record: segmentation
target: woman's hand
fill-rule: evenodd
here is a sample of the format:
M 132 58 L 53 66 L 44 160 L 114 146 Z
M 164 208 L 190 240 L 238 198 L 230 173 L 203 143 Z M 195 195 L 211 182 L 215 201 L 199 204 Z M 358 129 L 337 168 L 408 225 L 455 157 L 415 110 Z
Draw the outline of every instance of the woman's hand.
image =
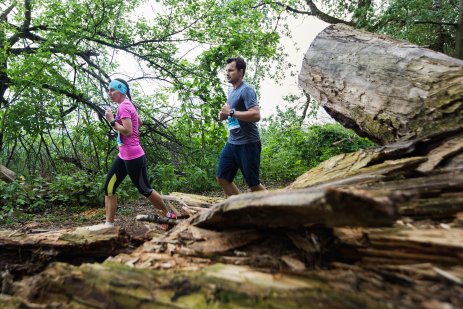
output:
M 114 120 L 114 115 L 111 109 L 106 109 L 105 113 L 105 117 L 108 122 L 110 122 Z

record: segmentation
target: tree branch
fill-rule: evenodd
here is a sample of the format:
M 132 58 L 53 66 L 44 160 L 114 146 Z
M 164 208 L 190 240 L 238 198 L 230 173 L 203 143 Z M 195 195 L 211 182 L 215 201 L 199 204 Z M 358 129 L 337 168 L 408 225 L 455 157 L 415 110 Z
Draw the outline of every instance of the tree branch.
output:
M 7 16 L 13 9 L 15 5 L 15 3 L 13 3 L 0 14 L 0 20 L 4 20 L 5 21 L 7 20 Z
M 306 2 L 309 7 L 311 11 L 312 15 L 323 21 L 328 23 L 333 24 L 343 23 L 351 26 L 355 26 L 355 23 L 342 20 L 327 14 L 319 10 L 317 6 L 315 5 L 313 1 L 309 0 L 306 0 Z
M 459 25 L 456 23 L 452 23 L 436 21 L 415 21 L 412 23 L 417 24 L 430 24 L 442 26 L 444 25 L 456 27 Z

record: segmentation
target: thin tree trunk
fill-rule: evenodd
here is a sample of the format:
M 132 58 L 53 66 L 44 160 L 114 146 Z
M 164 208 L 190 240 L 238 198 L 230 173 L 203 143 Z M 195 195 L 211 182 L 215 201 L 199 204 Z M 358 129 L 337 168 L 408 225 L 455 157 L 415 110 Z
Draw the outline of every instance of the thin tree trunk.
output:
M 304 107 L 302 115 L 300 119 L 300 125 L 301 127 L 307 115 L 307 112 L 311 102 L 311 97 L 308 93 L 304 92 L 304 94 L 306 98 L 306 102 L 304 103 Z
M 7 166 L 9 165 L 12 159 L 16 149 L 17 145 L 18 139 L 15 139 L 13 145 L 12 150 L 11 150 L 9 155 L 8 156 L 7 160 L 5 164 Z
M 45 150 L 49 159 L 48 161 L 53 169 L 56 171 L 56 167 L 55 162 L 52 155 L 50 150 L 44 138 L 42 133 L 40 133 L 40 137 L 41 141 L 43 144 L 45 148 Z
M 459 5 L 459 16 L 456 33 L 456 42 L 455 53 L 455 57 L 459 59 L 463 59 L 463 0 L 460 0 Z
M 436 36 L 433 44 L 431 44 L 430 48 L 436 51 L 444 53 L 445 32 L 444 28 L 442 24 L 437 24 L 436 27 L 437 28 L 436 32 Z M 441 4 L 440 0 L 433 0 L 433 4 L 432 7 L 434 11 L 438 13 L 441 9 Z M 443 20 L 439 19 L 438 21 L 439 23 Z

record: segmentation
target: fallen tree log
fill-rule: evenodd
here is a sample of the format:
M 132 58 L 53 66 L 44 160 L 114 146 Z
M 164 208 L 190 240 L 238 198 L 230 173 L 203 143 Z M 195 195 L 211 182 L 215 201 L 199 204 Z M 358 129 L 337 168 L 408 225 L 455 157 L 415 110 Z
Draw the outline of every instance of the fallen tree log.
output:
M 305 91 L 315 98 L 332 117 L 345 126 L 354 130 L 361 136 L 366 136 L 382 145 L 405 139 L 409 140 L 429 136 L 441 136 L 454 131 L 461 131 L 463 122 L 463 61 L 415 45 L 359 30 L 340 24 L 329 26 L 315 38 L 305 56 L 299 78 L 299 83 Z
M 13 287 L 15 296 L 0 296 L 0 303 L 3 308 L 35 308 L 51 304 L 55 307 L 66 308 L 143 308 L 158 307 L 181 308 L 269 308 L 297 308 L 309 306 L 320 308 L 415 308 L 418 303 L 424 308 L 438 308 L 450 303 L 457 307 L 463 304 L 461 297 L 462 288 L 458 285 L 438 284 L 440 280 L 433 274 L 427 276 L 427 280 L 419 280 L 389 272 L 382 266 L 368 270 L 353 266 L 344 269 L 338 264 L 336 269 L 313 271 L 303 275 L 293 274 L 275 274 L 263 272 L 244 266 L 216 264 L 198 271 L 168 272 L 160 270 L 139 270 L 109 262 L 103 264 L 85 264 L 79 267 L 61 263 L 54 263 L 43 273 L 18 283 Z M 421 267 L 421 273 L 441 271 L 446 274 L 456 273 L 453 269 L 447 270 Z M 410 290 L 410 295 L 403 295 L 403 288 Z M 428 293 L 432 289 L 435 293 Z
M 427 139 L 419 139 L 407 142 L 400 142 L 373 149 L 363 150 L 353 153 L 338 155 L 327 160 L 297 178 L 287 189 L 293 189 L 310 188 L 314 190 L 334 187 L 362 191 L 375 198 L 386 198 L 396 204 L 400 215 L 416 217 L 441 218 L 450 218 L 463 210 L 463 161 L 459 158 L 463 153 L 463 135 L 456 135 L 443 140 Z
M 403 265 L 425 263 L 431 263 L 435 265 L 463 265 L 463 230 L 458 228 L 446 229 L 420 229 L 414 228 L 378 229 L 364 229 L 352 230 L 339 228 L 334 230 L 334 234 L 337 238 L 342 249 L 340 249 L 343 258 L 347 260 L 351 259 L 366 265 Z
M 0 165 L 0 179 L 1 179 L 7 182 L 11 182 L 15 180 L 16 178 L 16 174 L 12 171 L 6 167 L 2 165 Z
M 331 189 L 314 189 L 291 191 L 252 193 L 233 196 L 212 208 L 207 212 L 200 214 L 193 219 L 191 223 L 196 226 L 211 229 L 255 227 L 264 227 L 277 228 L 282 227 L 297 228 L 314 224 L 323 224 L 330 227 L 339 226 L 390 226 L 395 221 L 397 214 L 395 206 L 389 199 L 385 198 L 376 199 L 363 192 L 359 194 L 355 191 Z
M 74 228 L 50 231 L 42 231 L 37 233 L 18 230 L 0 230 L 0 270 L 7 269 L 17 277 L 27 274 L 33 274 L 41 270 L 53 261 L 64 261 L 79 264 L 85 262 L 104 261 L 109 255 L 115 255 L 122 252 L 131 245 L 130 237 L 122 230 L 118 228 L 106 228 L 93 231 L 84 226 L 80 228 Z
M 149 308 L 159 307 L 180 308 L 248 308 L 253 307 L 296 308 L 304 304 L 316 304 L 321 307 L 364 308 L 388 308 L 381 301 L 367 295 L 361 295 L 351 290 L 339 288 L 319 278 L 285 274 L 275 275 L 254 270 L 249 267 L 217 264 L 198 271 L 172 273 L 152 270 L 140 270 L 108 262 L 101 265 L 95 264 L 87 264 L 77 267 L 61 263 L 54 263 L 40 275 L 27 279 L 14 287 L 17 298 L 0 298 L 0 304 L 9 304 L 20 303 L 19 296 L 23 303 L 38 305 L 54 304 L 55 307 L 68 308 Z

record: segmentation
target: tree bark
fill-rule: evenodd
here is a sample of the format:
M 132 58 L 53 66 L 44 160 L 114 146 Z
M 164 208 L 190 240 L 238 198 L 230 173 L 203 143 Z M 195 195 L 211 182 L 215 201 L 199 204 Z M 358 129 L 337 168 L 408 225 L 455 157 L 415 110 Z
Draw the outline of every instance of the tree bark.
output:
M 191 223 L 199 227 L 211 229 L 232 228 L 246 228 L 250 227 L 273 228 L 299 228 L 315 224 L 323 224 L 330 227 L 341 226 L 391 226 L 395 220 L 397 213 L 396 206 L 387 198 L 376 199 L 363 192 L 359 192 L 348 190 L 339 190 L 335 188 L 317 188 L 298 191 L 253 193 L 234 196 L 215 206 L 208 211 L 200 214 Z
M 196 271 L 170 273 L 160 270 L 136 270 L 131 267 L 112 263 L 96 264 L 87 264 L 77 267 L 61 263 L 55 263 L 39 276 L 33 277 L 14 287 L 16 294 L 21 296 L 22 301 L 17 298 L 0 298 L 0 304 L 8 305 L 12 308 L 27 308 L 24 304 L 44 305 L 52 304 L 60 308 L 270 308 L 299 308 L 303 304 L 315 304 L 319 307 L 328 308 L 388 308 L 384 304 L 370 296 L 357 294 L 351 289 L 337 288 L 333 277 L 332 282 L 326 282 L 321 278 L 284 274 L 276 275 L 255 270 L 250 267 L 218 264 Z M 18 306 L 22 303 L 23 307 Z
M 8 230 L 0 230 L 0 270 L 7 269 L 17 276 L 27 274 L 33 274 L 43 269 L 52 261 L 64 261 L 77 264 L 89 261 L 102 261 L 108 257 L 108 255 L 120 253 L 131 244 L 130 237 L 122 230 L 118 228 L 107 228 L 94 231 L 90 231 L 85 227 L 82 228 L 47 231 L 19 230 L 14 231 Z
M 0 179 L 1 179 L 7 182 L 11 182 L 15 180 L 16 178 L 16 174 L 12 171 L 6 167 L 2 165 L 0 165 Z
M 405 227 L 393 229 L 372 229 L 358 230 L 353 233 L 350 229 L 335 229 L 334 233 L 338 240 L 340 246 L 344 246 L 344 249 L 340 249 L 343 257 L 347 260 L 350 258 L 364 264 L 375 264 L 402 265 L 424 263 L 432 263 L 439 266 L 452 265 L 461 265 L 463 262 L 463 230 L 459 229 L 411 229 Z
M 461 130 L 463 122 L 463 113 L 459 112 L 463 109 L 463 61 L 426 49 L 400 41 L 354 29 L 345 25 L 340 24 L 328 27 L 317 36 L 304 57 L 299 80 L 301 87 L 321 103 L 325 110 L 335 119 L 347 127 L 355 130 L 359 135 L 368 137 L 382 145 L 398 141 L 445 134 L 454 131 Z

